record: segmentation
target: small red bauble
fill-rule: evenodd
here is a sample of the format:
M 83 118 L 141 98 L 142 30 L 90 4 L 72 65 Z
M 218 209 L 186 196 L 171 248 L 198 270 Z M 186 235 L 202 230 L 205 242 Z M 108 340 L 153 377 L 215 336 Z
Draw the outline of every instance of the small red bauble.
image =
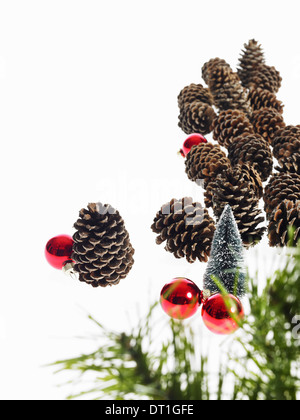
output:
M 73 246 L 74 242 L 71 236 L 67 235 L 60 235 L 49 240 L 46 246 L 45 253 L 46 258 L 49 264 L 53 267 L 61 270 L 64 266 L 66 262 L 71 260 L 73 250 Z
M 189 152 L 194 145 L 198 145 L 202 143 L 207 143 L 207 142 L 206 138 L 199 134 L 192 134 L 186 139 L 183 145 L 183 147 L 180 151 L 183 157 L 186 157 Z
M 239 322 L 243 319 L 244 315 L 243 307 L 239 299 L 232 295 L 224 296 L 220 294 L 215 294 L 208 298 L 203 305 L 202 312 L 203 321 L 209 330 L 214 333 L 222 335 L 228 335 L 234 333 L 239 327 Z
M 164 311 L 171 317 L 177 319 L 185 319 L 190 317 L 195 314 L 202 302 L 202 293 L 195 283 L 188 279 L 179 277 L 174 279 L 169 283 L 165 285 L 161 292 L 161 304 Z

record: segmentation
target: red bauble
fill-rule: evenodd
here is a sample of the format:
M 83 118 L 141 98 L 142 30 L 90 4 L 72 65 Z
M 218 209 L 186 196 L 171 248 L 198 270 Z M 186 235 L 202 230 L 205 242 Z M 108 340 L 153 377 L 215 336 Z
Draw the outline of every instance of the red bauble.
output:
M 199 134 L 192 134 L 186 139 L 183 145 L 183 147 L 180 151 L 183 157 L 186 157 L 189 152 L 194 145 L 198 145 L 201 143 L 207 143 L 207 142 L 206 138 Z
M 67 235 L 60 235 L 49 240 L 46 246 L 45 253 L 46 258 L 49 264 L 53 267 L 57 269 L 62 269 L 66 262 L 71 260 L 73 249 L 73 244 L 74 242 L 71 236 Z
M 171 317 L 177 319 L 185 319 L 190 317 L 195 314 L 197 310 L 202 302 L 202 293 L 195 283 L 188 279 L 179 277 L 174 279 L 169 283 L 165 285 L 161 292 L 161 304 L 164 311 Z
M 214 333 L 222 335 L 226 335 L 234 333 L 239 327 L 239 322 L 243 319 L 244 315 L 243 307 L 239 299 L 232 295 L 229 295 L 225 297 L 220 294 L 215 294 L 208 298 L 203 305 L 202 311 L 202 315 L 204 322 L 208 329 Z

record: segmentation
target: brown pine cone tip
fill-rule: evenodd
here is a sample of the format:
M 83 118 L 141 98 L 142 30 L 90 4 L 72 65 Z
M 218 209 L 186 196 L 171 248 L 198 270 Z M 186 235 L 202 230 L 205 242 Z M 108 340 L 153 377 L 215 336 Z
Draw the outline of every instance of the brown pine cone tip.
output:
M 274 157 L 278 160 L 279 164 L 284 167 L 287 164 L 292 166 L 295 162 L 297 166 L 297 161 L 300 151 L 300 127 L 294 126 L 286 126 L 286 127 L 277 131 L 273 139 L 272 143 L 273 149 L 273 153 Z M 296 156 L 295 161 L 293 158 Z
M 152 231 L 158 235 L 156 241 L 157 245 L 166 242 L 165 249 L 177 258 L 186 258 L 189 263 L 194 263 L 197 259 L 201 262 L 207 262 L 210 255 L 211 247 L 215 229 L 215 224 L 213 220 L 209 215 L 208 212 L 200 203 L 194 202 L 192 198 L 184 198 L 180 200 L 173 199 L 168 203 L 163 206 L 157 214 L 151 227 Z
M 267 90 L 261 88 L 251 87 L 249 90 L 248 97 L 251 107 L 254 111 L 258 110 L 262 108 L 270 108 L 275 109 L 278 113 L 282 114 L 284 106 L 282 102 L 278 100 L 275 94 Z
M 246 44 L 244 44 L 244 50 L 242 51 L 242 55 L 239 60 L 238 74 L 242 83 L 244 87 L 249 87 L 253 74 L 256 70 L 258 66 L 265 63 L 264 53 L 260 44 L 256 40 L 252 39 Z
M 221 173 L 223 171 L 231 168 L 230 162 L 225 153 L 221 149 L 219 145 L 215 145 L 211 143 L 202 143 L 196 146 L 193 146 L 187 157 L 185 161 L 186 168 L 186 172 L 190 180 L 196 182 L 203 180 L 207 182 L 215 178 L 217 174 Z
M 269 243 L 271 247 L 296 246 L 300 238 L 300 201 L 296 201 L 284 200 L 278 205 L 272 214 L 269 224 L 268 229 Z
M 222 111 L 214 121 L 213 132 L 213 139 L 217 141 L 222 146 L 228 148 L 231 143 L 239 136 L 246 133 L 250 134 L 254 134 L 253 126 L 247 117 L 242 111 L 229 109 L 231 110 Z
M 270 146 L 260 135 L 254 134 L 245 134 L 238 137 L 229 145 L 228 152 L 228 157 L 230 161 L 232 166 L 239 164 L 246 163 L 250 163 L 253 167 L 260 175 L 262 181 L 265 182 L 269 177 L 272 173 L 273 169 L 273 159 L 272 152 Z
M 88 208 L 80 211 L 79 218 L 75 224 L 74 245 L 72 258 L 75 262 L 75 271 L 79 273 L 79 280 L 90 284 L 94 287 L 103 287 L 115 285 L 127 276 L 132 267 L 134 262 L 133 258 L 134 250 L 130 242 L 129 235 L 124 225 L 124 222 L 118 211 L 114 210 L 109 204 L 93 203 L 88 205 Z
M 251 122 L 253 126 L 255 132 L 263 137 L 267 141 L 271 144 L 276 134 L 281 128 L 285 127 L 285 123 L 283 118 L 281 114 L 274 109 L 268 108 L 263 108 L 254 112 L 252 116 Z
M 202 68 L 202 77 L 206 84 L 208 85 L 209 77 L 213 70 L 218 67 L 226 67 L 230 69 L 231 69 L 230 65 L 223 59 L 218 58 L 214 58 L 205 63 Z
M 180 109 L 183 108 L 185 104 L 189 104 L 195 101 L 198 101 L 209 105 L 213 105 L 213 98 L 208 88 L 203 87 L 203 85 L 199 84 L 191 84 L 183 89 L 180 93 L 178 97 L 178 105 Z
M 258 207 L 259 198 L 256 194 L 255 189 L 250 185 L 248 180 L 243 171 L 237 167 L 231 170 L 218 175 L 212 185 L 212 200 L 214 215 L 218 218 L 220 218 L 226 205 L 229 204 L 233 211 L 242 239 L 244 246 L 248 247 L 256 245 L 262 238 L 266 230 L 266 227 L 259 227 L 260 224 L 265 221 L 261 211 Z
M 264 198 L 264 207 L 268 221 L 272 217 L 272 213 L 281 202 L 285 200 L 289 200 L 295 202 L 300 199 L 300 175 L 293 173 L 278 173 L 273 175 L 268 184 L 266 185 L 263 198 Z
M 179 118 L 179 127 L 187 134 L 200 133 L 204 135 L 208 134 L 212 131 L 213 127 L 213 123 L 216 117 L 216 114 L 213 108 L 208 104 L 199 101 L 195 101 L 191 103 L 187 103 L 181 108 Z
M 253 86 L 257 88 L 261 88 L 269 91 L 275 94 L 279 91 L 282 82 L 282 78 L 279 73 L 274 66 L 268 66 L 265 64 L 260 64 L 252 75 L 251 79 L 249 83 L 249 87 Z

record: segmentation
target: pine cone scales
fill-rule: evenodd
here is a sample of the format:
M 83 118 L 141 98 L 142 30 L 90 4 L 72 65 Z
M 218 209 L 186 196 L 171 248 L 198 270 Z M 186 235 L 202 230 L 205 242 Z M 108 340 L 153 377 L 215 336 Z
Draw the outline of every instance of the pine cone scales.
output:
M 279 204 L 286 200 L 295 202 L 300 200 L 300 177 L 298 174 L 290 173 L 277 173 L 271 178 L 269 182 L 265 188 L 264 195 L 264 207 L 267 215 L 267 219 L 270 220 L 273 212 Z
M 278 205 L 272 214 L 268 228 L 268 232 L 269 242 L 271 247 L 279 246 L 282 247 L 287 245 L 292 246 L 297 244 L 300 239 L 300 201 L 295 202 L 288 200 L 284 200 Z
M 269 66 L 262 64 L 257 67 L 250 80 L 249 87 L 253 86 L 257 88 L 261 88 L 269 91 L 276 94 L 279 90 L 281 86 L 282 79 L 279 73 L 274 66 Z
M 178 97 L 178 105 L 180 109 L 183 108 L 185 104 L 189 104 L 195 101 L 198 101 L 209 105 L 213 105 L 213 98 L 208 88 L 203 87 L 203 85 L 199 84 L 191 84 L 183 89 L 180 93 Z
M 275 136 L 272 142 L 274 156 L 278 161 L 281 167 L 279 170 L 282 171 L 297 173 L 299 174 L 300 160 L 300 127 L 294 126 L 286 126 L 286 127 L 278 131 Z
M 197 259 L 203 262 L 207 262 L 210 254 L 212 241 L 215 230 L 215 225 L 213 220 L 209 215 L 207 210 L 203 208 L 200 203 L 193 203 L 192 198 L 184 198 L 180 200 L 172 199 L 169 203 L 165 204 L 157 214 L 151 227 L 152 231 L 158 235 L 156 241 L 158 245 L 166 241 L 165 249 L 177 258 L 186 258 L 189 263 L 194 263 Z
M 197 100 L 191 103 L 185 103 L 182 107 L 180 111 L 179 120 L 179 126 L 186 134 L 199 133 L 204 134 L 202 135 L 208 134 L 212 131 L 213 123 L 216 117 L 215 111 L 210 105 Z
M 248 87 L 252 79 L 253 74 L 260 65 L 265 63 L 264 53 L 261 47 L 256 40 L 252 39 L 254 40 L 250 40 L 248 44 L 244 44 L 244 50 L 242 51 L 242 55 L 239 62 L 238 74 L 244 87 Z
M 75 261 L 75 269 L 79 274 L 79 280 L 90 284 L 94 287 L 103 287 L 115 285 L 127 276 L 133 265 L 134 261 L 133 259 L 134 251 L 129 239 L 129 235 L 124 225 L 124 222 L 118 211 L 114 210 L 110 205 L 94 204 L 88 204 L 88 209 L 82 209 L 78 220 L 74 226 L 77 231 L 74 235 L 74 243 L 72 259 Z
M 275 109 L 267 108 L 263 108 L 254 112 L 252 116 L 251 122 L 253 126 L 255 132 L 263 137 L 267 141 L 271 144 L 276 134 L 281 128 L 285 127 L 285 124 L 282 115 L 278 113 Z
M 275 109 L 278 113 L 282 114 L 284 106 L 282 102 L 278 100 L 275 94 L 267 90 L 260 88 L 255 87 L 251 87 L 249 91 L 248 98 L 250 102 L 251 106 L 251 107 L 254 111 L 258 110 L 262 108 L 270 108 Z
M 230 162 L 225 153 L 221 149 L 219 145 L 214 145 L 211 143 L 203 143 L 193 147 L 187 156 L 185 163 L 186 167 L 186 172 L 190 180 L 194 181 L 203 180 L 206 182 L 208 182 L 216 177 L 216 175 L 227 169 L 231 168 Z
M 213 136 L 214 140 L 218 141 L 221 146 L 228 148 L 231 143 L 238 137 L 243 134 L 249 133 L 250 134 L 254 134 L 253 126 L 252 125 L 244 113 L 238 110 L 227 110 L 220 112 L 218 118 L 214 121 L 214 125 Z
M 252 165 L 259 173 L 263 182 L 267 180 L 271 174 L 273 169 L 273 158 L 271 149 L 269 145 L 261 136 L 252 134 L 245 134 L 241 136 L 236 138 L 235 141 L 230 144 L 228 150 L 228 157 L 233 167 L 234 165 L 245 163 L 251 163 Z
M 210 75 L 214 70 L 216 68 L 221 67 L 225 67 L 231 69 L 230 65 L 223 59 L 217 58 L 210 60 L 202 66 L 202 77 L 206 84 L 208 85 L 209 83 L 209 79 Z

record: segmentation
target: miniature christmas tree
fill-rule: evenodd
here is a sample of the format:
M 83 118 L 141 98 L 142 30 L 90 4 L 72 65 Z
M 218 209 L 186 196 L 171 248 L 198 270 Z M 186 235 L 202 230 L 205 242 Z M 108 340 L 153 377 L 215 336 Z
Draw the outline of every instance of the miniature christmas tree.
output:
M 227 205 L 224 210 L 216 229 L 212 244 L 211 255 L 204 278 L 204 289 L 208 290 L 212 293 L 224 292 L 220 290 L 225 288 L 227 292 L 241 298 L 245 293 L 245 274 L 243 266 L 243 246 L 241 238 L 231 207 Z

